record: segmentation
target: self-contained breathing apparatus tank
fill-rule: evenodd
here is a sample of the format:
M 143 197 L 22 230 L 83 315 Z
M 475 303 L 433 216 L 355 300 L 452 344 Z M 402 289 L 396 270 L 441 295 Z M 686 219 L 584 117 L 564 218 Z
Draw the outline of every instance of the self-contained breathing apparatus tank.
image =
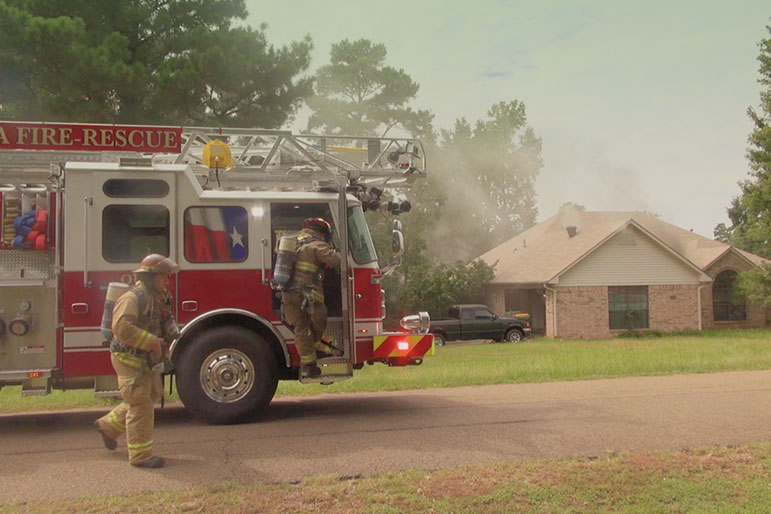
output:
M 104 344 L 107 345 L 112 341 L 113 335 L 112 326 L 113 310 L 115 303 L 124 293 L 128 291 L 130 286 L 122 282 L 110 282 L 107 289 L 102 319 L 100 329 L 101 333 L 105 339 Z
M 273 280 L 279 290 L 283 290 L 292 276 L 294 270 L 294 266 L 297 258 L 296 252 L 297 248 L 297 235 L 285 235 L 280 238 L 278 246 L 276 261 L 273 276 Z

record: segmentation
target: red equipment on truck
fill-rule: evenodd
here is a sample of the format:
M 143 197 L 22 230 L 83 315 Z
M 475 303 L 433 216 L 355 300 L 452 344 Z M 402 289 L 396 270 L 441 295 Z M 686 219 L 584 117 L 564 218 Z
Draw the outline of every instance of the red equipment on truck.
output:
M 351 377 L 364 363 L 417 364 L 435 351 L 427 314 L 405 318 L 401 325 L 411 333 L 383 333 L 384 294 L 379 283 L 394 266 L 380 269 L 363 211 L 369 208 L 395 214 L 410 208 L 407 202 L 384 201 L 382 191 L 408 187 L 426 172 L 421 142 L 412 139 L 298 135 L 276 130 L 17 122 L 0 122 L 0 202 L 3 222 L 0 237 L 0 385 L 22 385 L 22 395 L 47 394 L 51 389 L 92 388 L 101 396 L 116 395 L 117 385 L 100 327 L 106 290 L 110 282 L 130 282 L 130 271 L 145 254 L 160 253 L 181 265 L 170 286 L 181 331 L 169 352 L 180 396 L 190 411 L 212 423 L 238 422 L 265 407 L 274 395 L 278 380 L 297 379 L 300 363 L 292 332 L 281 322 L 279 298 L 271 277 L 281 237 L 299 230 L 305 218 L 321 217 L 332 222 L 336 246 L 344 257 L 338 273 L 327 273 L 325 289 L 330 318 L 324 338 L 343 350 L 343 356 L 319 359 L 322 376 L 302 382 L 331 383 Z M 394 220 L 393 246 L 396 258 L 404 251 L 401 225 Z

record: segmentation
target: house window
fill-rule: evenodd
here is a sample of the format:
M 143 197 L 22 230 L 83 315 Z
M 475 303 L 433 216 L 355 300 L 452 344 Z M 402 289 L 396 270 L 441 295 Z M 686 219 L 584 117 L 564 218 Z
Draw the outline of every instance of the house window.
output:
M 612 286 L 608 288 L 609 310 L 609 321 L 610 329 L 632 329 L 649 328 L 648 303 L 648 286 Z
M 739 292 L 736 287 L 737 272 L 731 270 L 727 270 L 718 274 L 713 283 L 713 317 L 714 321 L 746 321 L 746 301 L 744 295 Z

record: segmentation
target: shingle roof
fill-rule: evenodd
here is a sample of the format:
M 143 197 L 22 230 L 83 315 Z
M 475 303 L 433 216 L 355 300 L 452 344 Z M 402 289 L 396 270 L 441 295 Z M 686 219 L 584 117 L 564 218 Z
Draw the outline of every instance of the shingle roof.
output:
M 528 284 L 549 282 L 593 250 L 613 234 L 632 222 L 637 224 L 675 252 L 701 270 L 705 270 L 714 262 L 732 249 L 729 245 L 707 238 L 665 222 L 644 212 L 590 212 L 573 209 L 562 209 L 558 213 L 479 257 L 490 265 L 495 264 L 496 275 L 492 283 L 513 283 Z M 764 262 L 761 257 L 736 249 L 741 256 L 756 264 Z M 565 227 L 573 225 L 577 229 L 575 237 L 570 238 Z

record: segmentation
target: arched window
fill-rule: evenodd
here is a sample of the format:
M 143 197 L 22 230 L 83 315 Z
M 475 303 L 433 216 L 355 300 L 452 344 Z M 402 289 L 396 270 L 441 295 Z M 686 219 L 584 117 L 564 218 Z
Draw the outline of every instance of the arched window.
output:
M 746 320 L 746 303 L 744 295 L 739 292 L 735 286 L 737 275 L 736 271 L 727 270 L 718 274 L 713 283 L 713 309 L 714 321 L 741 321 Z

